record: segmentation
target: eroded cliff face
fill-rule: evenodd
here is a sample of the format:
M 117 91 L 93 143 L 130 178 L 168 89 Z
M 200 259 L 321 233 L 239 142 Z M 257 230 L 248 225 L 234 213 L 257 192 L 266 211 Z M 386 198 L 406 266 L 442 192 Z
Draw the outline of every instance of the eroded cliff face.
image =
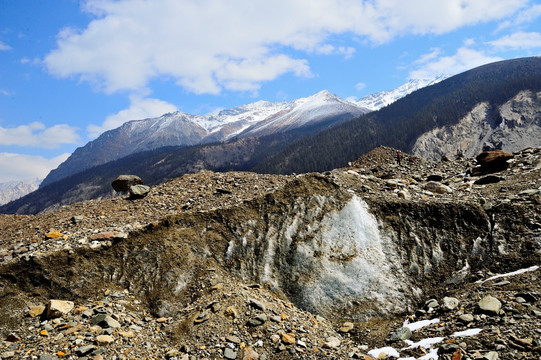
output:
M 413 147 L 412 153 L 429 160 L 438 161 L 443 156 L 454 159 L 458 153 L 468 157 L 473 157 L 486 149 L 500 149 L 510 152 L 515 152 L 530 147 L 540 147 L 541 131 L 541 94 L 530 91 L 522 91 L 512 99 L 501 106 L 495 111 L 489 103 L 480 103 L 455 125 L 434 129 L 424 134 L 418 138 Z

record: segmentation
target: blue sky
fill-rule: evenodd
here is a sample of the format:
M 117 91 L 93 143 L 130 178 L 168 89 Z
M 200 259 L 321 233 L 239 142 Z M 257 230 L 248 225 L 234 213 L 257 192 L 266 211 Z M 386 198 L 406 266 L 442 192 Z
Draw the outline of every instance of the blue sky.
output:
M 541 2 L 529 0 L 262 0 L 86 0 L 0 0 L 0 169 L 0 182 L 43 177 L 78 147 L 126 121 L 156 116 L 176 110 L 194 114 L 203 114 L 260 100 L 279 101 L 308 96 L 325 89 L 343 98 L 357 99 L 368 94 L 397 87 L 411 78 L 433 77 L 442 74 L 455 74 L 489 62 L 520 57 L 541 55 Z

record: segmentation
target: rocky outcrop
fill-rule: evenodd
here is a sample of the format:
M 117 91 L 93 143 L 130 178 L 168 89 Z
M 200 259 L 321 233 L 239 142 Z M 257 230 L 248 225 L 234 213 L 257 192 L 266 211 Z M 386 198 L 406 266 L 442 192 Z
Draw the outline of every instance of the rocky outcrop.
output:
M 426 159 L 439 161 L 442 156 L 454 159 L 458 156 L 473 157 L 485 150 L 501 149 L 507 152 L 515 152 L 530 147 L 537 147 L 541 138 L 541 92 L 522 91 L 513 98 L 497 108 L 488 103 L 480 103 L 475 107 L 455 125 L 436 128 L 420 136 L 414 144 L 412 153 Z

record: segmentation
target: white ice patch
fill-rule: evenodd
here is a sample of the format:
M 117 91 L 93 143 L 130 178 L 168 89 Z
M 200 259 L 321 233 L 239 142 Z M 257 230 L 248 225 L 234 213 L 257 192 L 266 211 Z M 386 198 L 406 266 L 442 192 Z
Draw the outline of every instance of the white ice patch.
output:
M 298 242 L 295 262 L 296 270 L 305 279 L 303 294 L 307 304 L 314 308 L 331 304 L 336 305 L 352 300 L 361 300 L 373 303 L 373 308 L 388 311 L 403 306 L 406 296 L 403 291 L 405 287 L 405 277 L 399 278 L 395 274 L 397 268 L 393 269 L 392 264 L 400 264 L 391 242 L 384 240 L 380 234 L 376 218 L 368 212 L 368 205 L 354 196 L 341 211 L 326 214 L 314 236 L 310 239 Z M 387 254 L 383 251 L 385 247 Z
M 428 348 L 432 348 L 432 345 L 442 342 L 445 338 L 443 337 L 436 337 L 434 338 L 429 338 L 423 339 L 415 343 L 409 340 L 405 340 L 405 341 L 409 346 L 403 349 L 411 349 L 419 347 L 422 347 L 426 349 Z
M 392 357 L 399 358 L 399 354 L 397 350 L 391 347 L 384 347 L 382 348 L 374 349 L 368 352 L 368 356 L 369 355 L 377 359 L 381 359 L 389 357 Z
M 427 354 L 417 359 L 420 360 L 437 360 L 439 357 L 437 353 L 438 351 L 437 347 L 436 349 L 431 349 L 431 351 Z
M 234 240 L 231 240 L 229 243 L 226 253 L 226 259 L 230 259 L 233 253 L 234 247 L 235 249 L 235 244 Z

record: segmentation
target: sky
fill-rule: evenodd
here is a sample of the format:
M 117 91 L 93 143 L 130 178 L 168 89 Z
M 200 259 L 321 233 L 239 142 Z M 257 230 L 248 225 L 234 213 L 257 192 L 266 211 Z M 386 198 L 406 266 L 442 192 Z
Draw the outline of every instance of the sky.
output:
M 77 148 L 127 121 L 155 117 L 174 111 L 202 115 L 261 100 L 287 101 L 312 95 L 325 89 L 345 99 L 355 100 L 372 93 L 393 89 L 413 78 L 430 78 L 442 74 L 453 75 L 490 62 L 521 57 L 541 55 L 541 1 L 525 0 L 165 0 L 0 0 L 0 183 L 45 177 Z

